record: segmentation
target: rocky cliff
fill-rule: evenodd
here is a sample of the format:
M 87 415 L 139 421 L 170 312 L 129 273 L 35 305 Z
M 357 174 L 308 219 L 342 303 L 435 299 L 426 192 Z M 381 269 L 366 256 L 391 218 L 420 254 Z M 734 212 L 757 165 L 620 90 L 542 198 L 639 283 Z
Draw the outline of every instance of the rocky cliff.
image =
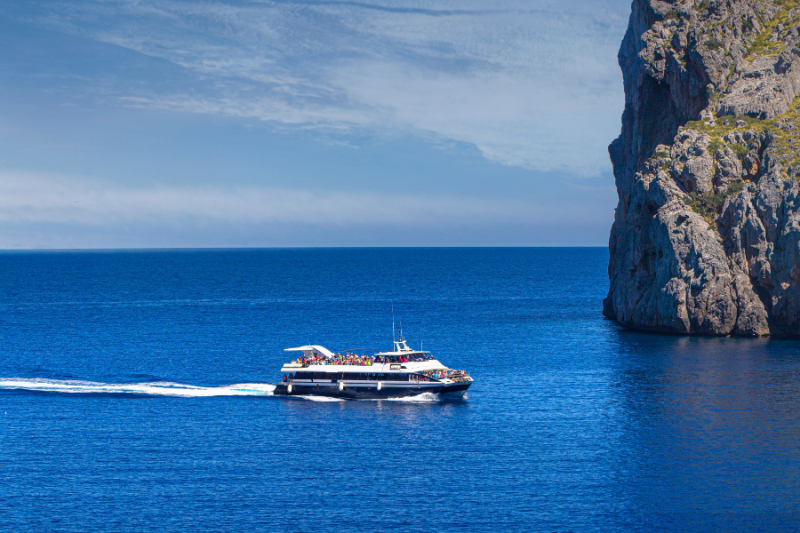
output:
M 800 0 L 688 0 L 682 1 L 634 0 L 630 23 L 619 53 L 626 98 L 621 135 L 609 147 L 619 198 L 610 238 L 609 291 L 603 314 L 628 327 L 680 334 L 800 337 L 800 75 Z

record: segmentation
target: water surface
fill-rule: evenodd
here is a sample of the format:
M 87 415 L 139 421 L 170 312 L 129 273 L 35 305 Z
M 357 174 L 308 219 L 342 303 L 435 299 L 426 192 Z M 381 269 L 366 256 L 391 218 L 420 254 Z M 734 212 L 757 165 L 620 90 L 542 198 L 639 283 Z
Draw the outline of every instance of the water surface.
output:
M 607 286 L 605 249 L 333 249 L 285 250 L 2 253 L 0 261 L 0 531 L 282 531 L 291 532 L 404 531 L 577 531 L 798 530 L 800 493 L 800 342 L 683 338 L 627 333 L 599 315 Z M 269 396 L 288 347 L 317 342 L 332 349 L 391 347 L 391 305 L 413 347 L 421 343 L 451 367 L 468 369 L 476 380 L 465 402 L 442 402 L 430 396 L 403 402 L 321 402 Z

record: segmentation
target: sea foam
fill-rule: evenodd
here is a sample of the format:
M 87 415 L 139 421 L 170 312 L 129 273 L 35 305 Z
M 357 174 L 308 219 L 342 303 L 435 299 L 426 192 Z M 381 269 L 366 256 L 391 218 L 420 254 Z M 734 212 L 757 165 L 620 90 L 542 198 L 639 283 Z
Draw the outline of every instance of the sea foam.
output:
M 272 396 L 275 389 L 275 385 L 256 383 L 246 383 L 214 387 L 204 387 L 168 382 L 131 383 L 127 384 L 112 384 L 86 381 L 68 380 L 33 379 L 11 378 L 0 378 L 0 390 L 22 390 L 44 392 L 80 394 L 126 394 L 160 396 L 187 397 L 240 396 Z

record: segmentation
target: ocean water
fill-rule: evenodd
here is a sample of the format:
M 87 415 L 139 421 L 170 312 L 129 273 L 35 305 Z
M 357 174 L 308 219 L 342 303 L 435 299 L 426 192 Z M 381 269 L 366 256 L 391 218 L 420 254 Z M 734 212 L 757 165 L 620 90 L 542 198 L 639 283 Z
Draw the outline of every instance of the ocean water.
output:
M 229 531 L 324 532 L 377 531 L 417 532 L 628 531 L 800 531 L 800 342 L 672 337 L 627 332 L 601 317 L 601 301 L 606 292 L 606 249 L 332 249 L 328 250 L 153 251 L 0 253 L 0 531 L 126 532 Z M 451 368 L 467 368 L 476 380 L 464 401 L 445 401 L 427 395 L 407 401 L 340 402 L 271 396 L 287 347 L 317 342 L 334 350 L 391 347 L 392 307 L 412 346 L 423 345 Z

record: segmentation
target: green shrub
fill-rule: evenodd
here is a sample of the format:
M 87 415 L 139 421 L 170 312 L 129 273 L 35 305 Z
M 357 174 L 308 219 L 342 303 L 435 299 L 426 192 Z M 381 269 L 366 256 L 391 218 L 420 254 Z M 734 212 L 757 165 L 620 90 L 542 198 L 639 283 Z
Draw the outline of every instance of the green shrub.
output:
M 664 159 L 665 158 L 669 158 L 669 153 L 663 151 L 659 151 L 654 154 L 655 157 Z
M 678 20 L 680 19 L 680 15 L 678 11 L 677 10 L 673 8 L 668 11 L 664 16 L 662 20 Z
M 723 205 L 726 198 L 724 195 L 717 193 L 709 193 L 703 196 L 706 203 L 713 211 L 718 212 L 720 211 Z
M 722 146 L 722 142 L 721 140 L 717 138 L 713 138 L 709 144 L 707 149 L 710 154 L 714 155 Z
M 732 149 L 736 154 L 739 159 L 743 159 L 747 156 L 750 151 L 747 146 L 737 143 L 732 145 Z
M 714 216 L 719 213 L 724 203 L 726 196 L 718 193 L 711 193 L 699 194 L 694 192 L 689 194 L 690 198 L 688 202 L 689 206 L 696 212 L 708 219 L 713 220 Z
M 718 50 L 724 47 L 723 43 L 717 40 L 717 39 L 712 38 L 710 39 L 705 41 L 705 44 L 704 42 L 706 48 L 713 51 Z
M 744 181 L 736 181 L 728 184 L 727 193 L 729 195 L 739 194 L 738 193 L 743 190 L 744 186 Z
M 743 17 L 742 24 L 742 28 L 746 31 L 753 31 L 754 29 L 754 25 L 751 17 Z

